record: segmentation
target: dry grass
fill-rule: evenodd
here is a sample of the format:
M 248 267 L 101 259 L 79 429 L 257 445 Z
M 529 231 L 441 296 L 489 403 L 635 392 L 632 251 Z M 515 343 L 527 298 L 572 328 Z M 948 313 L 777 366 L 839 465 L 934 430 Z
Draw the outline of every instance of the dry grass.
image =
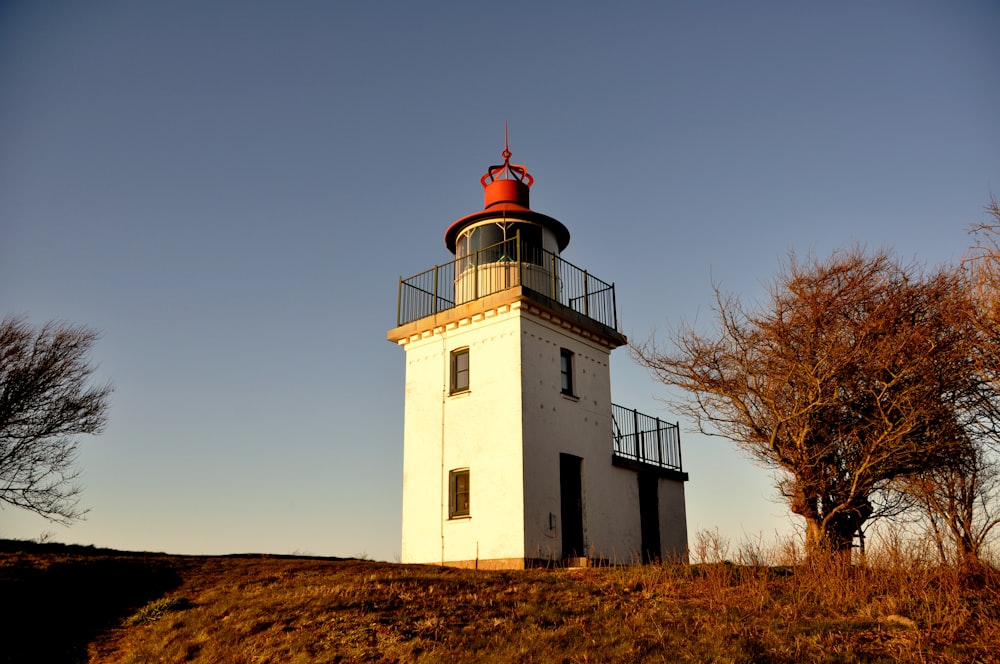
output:
M 174 586 L 108 615 L 107 630 L 89 639 L 90 662 L 515 662 L 1000 662 L 1000 578 L 991 568 L 972 572 L 936 566 L 904 552 L 870 556 L 867 566 L 773 564 L 787 552 L 774 554 L 747 546 L 734 556 L 739 563 L 707 562 L 701 564 L 511 572 L 483 572 L 358 561 L 262 557 L 176 557 L 78 556 L 80 573 L 103 560 L 152 565 L 177 575 Z M 46 573 L 45 555 L 0 554 L 0 570 L 14 566 Z M 8 594 L 0 576 L 0 596 Z

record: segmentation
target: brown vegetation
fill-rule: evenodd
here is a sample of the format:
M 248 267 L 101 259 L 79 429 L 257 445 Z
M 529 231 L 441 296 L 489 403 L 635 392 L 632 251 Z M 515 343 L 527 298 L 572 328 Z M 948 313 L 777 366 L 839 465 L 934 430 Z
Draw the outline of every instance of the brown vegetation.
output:
M 747 547 L 735 555 L 737 563 L 707 561 L 693 566 L 668 564 L 631 567 L 487 572 L 359 561 L 284 557 L 182 557 L 65 550 L 0 552 L 0 596 L 5 597 L 4 624 L 12 627 L 0 661 L 79 661 L 84 649 L 92 662 L 484 662 L 985 662 L 1000 661 L 1000 579 L 990 567 L 971 575 L 965 569 L 928 563 L 923 556 L 897 546 L 869 556 L 868 565 L 775 565 L 776 555 Z M 11 604 L 33 598 L 47 610 L 15 611 Z M 712 539 L 699 553 L 709 560 L 724 551 Z

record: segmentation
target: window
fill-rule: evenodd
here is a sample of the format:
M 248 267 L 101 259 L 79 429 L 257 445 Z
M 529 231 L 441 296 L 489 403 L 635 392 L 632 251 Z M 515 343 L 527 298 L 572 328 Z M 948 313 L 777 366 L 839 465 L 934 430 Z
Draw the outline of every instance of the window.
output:
M 450 393 L 453 394 L 469 391 L 469 348 L 462 348 L 451 352 L 450 369 Z
M 490 221 L 464 229 L 456 240 L 456 252 L 457 270 L 461 272 L 481 265 L 508 260 L 515 260 L 520 250 L 522 262 L 542 265 L 543 232 L 541 226 L 528 222 L 502 222 Z M 519 236 L 521 240 L 522 248 L 516 247 L 515 240 Z
M 573 359 L 574 355 L 569 349 L 561 348 L 560 353 L 561 379 L 561 393 L 568 395 L 574 395 L 573 374 Z
M 517 223 L 509 225 L 506 231 L 506 240 L 513 241 L 519 234 L 521 242 L 520 255 L 522 262 L 534 264 L 543 265 L 542 247 L 543 243 L 542 230 L 540 226 L 529 223 Z
M 458 469 L 449 472 L 449 518 L 466 517 L 470 515 L 469 500 L 469 469 Z

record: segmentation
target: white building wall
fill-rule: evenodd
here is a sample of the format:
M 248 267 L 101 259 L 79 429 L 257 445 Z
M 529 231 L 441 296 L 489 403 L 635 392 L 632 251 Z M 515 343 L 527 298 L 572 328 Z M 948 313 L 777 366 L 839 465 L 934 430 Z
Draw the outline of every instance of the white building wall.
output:
M 611 396 L 609 363 L 610 349 L 562 327 L 525 315 L 522 324 L 524 443 L 525 541 L 527 558 L 556 559 L 562 558 L 562 536 L 559 455 L 565 453 L 583 458 L 584 547 L 589 556 L 627 563 L 639 549 L 641 540 L 636 473 L 612 466 Z M 574 353 L 574 398 L 561 394 L 560 348 L 565 348 Z
M 402 517 L 402 539 L 401 562 L 441 562 L 441 526 L 439 517 L 442 501 L 447 499 L 440 486 L 442 425 L 443 379 L 440 359 L 442 350 L 441 340 L 432 338 L 406 344 Z
M 660 479 L 658 489 L 660 528 L 661 538 L 662 560 L 688 562 L 688 545 L 684 483 L 676 480 Z
M 636 472 L 611 465 L 610 451 L 608 457 L 608 476 L 605 501 L 594 517 L 604 525 L 597 556 L 618 564 L 633 564 L 641 562 L 641 527 L 638 476 Z M 609 446 L 611 445 L 609 433 Z
M 438 563 L 524 557 L 521 439 L 520 366 L 518 315 L 509 311 L 440 331 L 405 346 L 407 354 L 406 401 L 404 420 L 403 562 Z M 470 476 L 470 516 L 448 519 L 449 471 L 468 467 Z M 468 346 L 470 391 L 453 395 L 449 394 L 451 351 Z

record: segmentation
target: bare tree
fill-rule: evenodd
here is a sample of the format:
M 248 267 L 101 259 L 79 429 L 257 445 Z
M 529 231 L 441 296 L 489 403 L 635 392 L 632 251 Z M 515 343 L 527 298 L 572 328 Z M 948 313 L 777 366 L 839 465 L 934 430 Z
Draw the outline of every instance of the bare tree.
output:
M 930 469 L 951 467 L 968 458 L 969 442 L 956 406 L 973 395 L 977 386 L 963 332 L 946 312 L 969 307 L 955 271 L 943 271 L 927 276 L 902 265 L 886 252 L 870 254 L 857 247 L 824 260 L 790 261 L 771 286 L 767 304 L 753 311 L 716 287 L 717 331 L 704 335 L 685 325 L 672 334 L 672 350 L 666 353 L 651 342 L 633 348 L 634 354 L 659 380 L 686 393 L 670 402 L 704 433 L 729 438 L 765 466 L 777 470 L 778 487 L 793 512 L 805 519 L 807 552 L 823 548 L 849 552 L 855 534 L 868 519 L 893 512 L 892 481 Z
M 967 463 L 951 468 L 937 469 L 905 479 L 899 488 L 916 503 L 943 559 L 955 558 L 965 564 L 978 562 L 991 535 L 1000 525 L 1000 412 L 997 407 L 997 396 L 1000 392 L 1000 205 L 992 195 L 990 203 L 985 209 L 992 219 L 971 227 L 975 242 L 962 264 L 961 274 L 971 305 L 968 309 L 951 313 L 968 318 L 962 328 L 968 336 L 973 365 L 983 391 L 978 400 L 966 400 L 962 411 L 972 447 Z
M 1000 392 L 1000 203 L 992 195 L 990 203 L 985 209 L 992 219 L 973 226 L 971 231 L 975 239 L 975 245 L 971 248 L 962 265 L 967 287 L 974 306 L 972 312 L 973 320 L 980 338 L 977 355 L 977 368 L 985 379 L 989 381 L 995 390 Z
M 87 357 L 99 335 L 84 327 L 52 322 L 36 329 L 19 317 L 7 316 L 0 323 L 0 501 L 34 512 L 52 521 L 67 524 L 82 518 L 85 512 L 77 507 L 81 488 L 77 482 L 79 471 L 75 466 L 78 434 L 97 434 L 104 428 L 111 390 L 110 384 L 95 386 L 89 384 L 94 369 Z
M 941 468 L 906 478 L 901 485 L 901 490 L 911 497 L 923 517 L 923 521 L 936 546 L 942 561 L 974 566 L 981 561 L 992 532 L 1000 525 L 1000 470 L 995 460 L 984 456 L 989 452 L 983 448 L 977 448 L 971 463 L 962 466 Z
M 1000 316 L 1000 205 L 995 196 L 991 196 L 990 203 L 985 209 L 991 220 L 973 225 L 971 231 L 976 241 L 964 262 L 969 282 L 970 289 L 982 315 L 978 322 L 982 323 L 995 322 Z
M 983 313 L 974 308 L 950 311 L 953 323 L 964 334 L 968 355 L 966 393 L 947 393 L 943 396 L 952 406 L 965 437 L 965 450 L 958 453 L 951 464 L 934 467 L 901 478 L 892 487 L 900 492 L 902 500 L 916 510 L 935 544 L 943 562 L 952 562 L 974 567 L 981 561 L 991 536 L 1000 524 L 1000 406 L 1000 392 L 996 390 L 995 369 L 982 371 L 984 358 L 996 352 L 989 348 L 999 341 L 983 334 L 977 318 Z

